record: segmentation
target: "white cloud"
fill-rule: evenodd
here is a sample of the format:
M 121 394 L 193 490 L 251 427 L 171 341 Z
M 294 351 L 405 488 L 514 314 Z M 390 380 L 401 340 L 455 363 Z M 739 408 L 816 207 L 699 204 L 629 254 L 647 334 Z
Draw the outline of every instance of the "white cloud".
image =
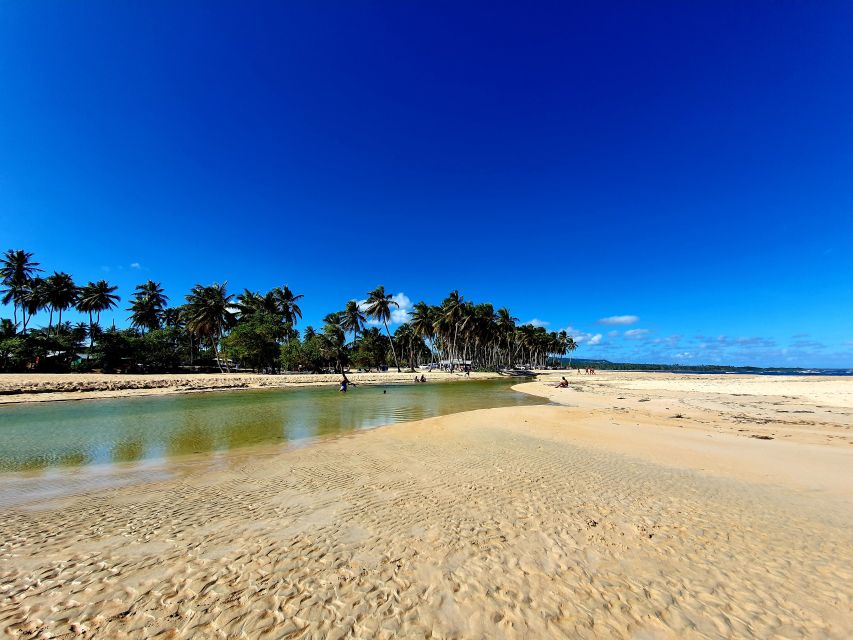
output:
M 391 316 L 389 320 L 389 325 L 400 324 L 407 322 L 410 318 L 410 314 L 413 307 L 411 300 L 405 293 L 401 292 L 392 296 L 392 300 L 400 306 L 398 307 L 391 306 Z M 366 324 L 374 326 L 382 326 L 382 323 L 372 319 L 368 319 Z M 361 311 L 365 311 L 367 304 L 367 300 L 360 300 L 358 304 Z
M 603 336 L 600 332 L 595 334 L 582 331 L 570 326 L 565 328 L 566 333 L 573 338 L 576 343 L 580 345 L 585 344 L 589 346 L 595 346 L 601 344 Z
M 624 332 L 625 337 L 636 340 L 641 339 L 650 332 L 648 329 L 632 329 Z
M 618 336 L 620 332 L 617 330 L 612 330 L 608 332 L 608 336 L 613 337 L 614 337 Z
M 399 324 L 407 322 L 409 320 L 411 311 L 413 306 L 411 300 L 403 292 L 395 294 L 392 299 L 399 305 L 399 308 L 392 308 L 391 323 L 394 324 Z
M 139 269 L 141 268 L 141 264 L 138 262 L 134 262 L 130 264 L 130 268 L 133 269 Z
M 639 321 L 639 317 L 635 315 L 619 315 L 617 316 L 613 316 L 602 318 L 597 321 L 599 324 L 610 325 L 628 325 L 633 324 Z
M 536 318 L 534 318 L 521 324 L 526 325 L 531 325 L 537 327 L 546 327 L 550 325 L 550 322 L 541 320 Z

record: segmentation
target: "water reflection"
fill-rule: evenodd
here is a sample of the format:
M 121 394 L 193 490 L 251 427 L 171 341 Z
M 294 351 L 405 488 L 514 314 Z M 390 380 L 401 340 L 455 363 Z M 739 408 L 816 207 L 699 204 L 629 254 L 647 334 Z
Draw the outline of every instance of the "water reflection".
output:
M 331 388 L 313 389 L 246 391 L 52 403 L 0 407 L 0 470 L 40 474 L 54 468 L 84 467 L 90 465 L 126 465 L 193 454 L 216 453 L 254 445 L 297 441 L 344 434 L 378 426 L 479 408 L 542 403 L 540 399 L 511 391 L 506 381 L 473 382 L 379 387 L 361 386 L 344 395 Z

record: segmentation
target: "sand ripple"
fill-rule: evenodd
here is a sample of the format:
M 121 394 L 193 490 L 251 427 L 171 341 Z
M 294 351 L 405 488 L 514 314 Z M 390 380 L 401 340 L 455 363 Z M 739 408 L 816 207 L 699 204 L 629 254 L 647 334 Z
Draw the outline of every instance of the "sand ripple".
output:
M 534 420 L 548 421 L 560 407 L 532 407 L 479 411 L 384 429 L 287 453 L 237 458 L 229 470 L 214 472 L 186 468 L 180 478 L 44 502 L 5 511 L 0 526 L 0 626 L 10 637 L 305 638 L 530 637 L 615 638 L 802 637 L 849 638 L 853 632 L 853 540 L 848 513 L 827 513 L 818 499 L 653 464 L 569 444 L 556 426 L 531 428 Z

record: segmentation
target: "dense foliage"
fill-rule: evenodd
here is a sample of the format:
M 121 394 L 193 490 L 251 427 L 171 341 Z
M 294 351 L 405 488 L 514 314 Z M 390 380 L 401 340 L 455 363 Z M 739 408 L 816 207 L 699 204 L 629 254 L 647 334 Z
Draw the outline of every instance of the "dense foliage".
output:
M 389 326 L 399 305 L 380 285 L 368 293 L 364 301 L 349 300 L 342 310 L 328 314 L 320 331 L 308 326 L 300 333 L 295 327 L 302 317 L 300 296 L 285 285 L 264 293 L 245 290 L 238 296 L 228 292 L 226 283 L 194 286 L 181 305 L 171 306 L 160 283 L 149 281 L 135 287 L 127 307 L 130 329 L 102 328 L 101 313 L 116 308 L 121 300 L 116 287 L 104 280 L 77 285 L 69 274 L 59 271 L 42 279 L 43 270 L 30 252 L 9 249 L 0 259 L 0 302 L 12 305 L 13 317 L 0 322 L 0 370 L 60 372 L 89 370 L 136 372 L 249 369 L 262 372 L 301 371 L 341 371 L 348 367 L 367 370 L 392 366 L 413 368 L 429 362 L 447 368 L 493 369 L 517 366 L 544 366 L 575 350 L 577 343 L 564 332 L 547 332 L 544 328 L 518 322 L 505 307 L 496 311 L 491 304 L 467 301 L 455 290 L 438 305 L 417 302 L 408 318 L 392 333 Z M 86 321 L 73 325 L 61 318 L 71 308 L 81 313 Z M 39 312 L 48 312 L 48 327 L 32 328 L 31 321 Z

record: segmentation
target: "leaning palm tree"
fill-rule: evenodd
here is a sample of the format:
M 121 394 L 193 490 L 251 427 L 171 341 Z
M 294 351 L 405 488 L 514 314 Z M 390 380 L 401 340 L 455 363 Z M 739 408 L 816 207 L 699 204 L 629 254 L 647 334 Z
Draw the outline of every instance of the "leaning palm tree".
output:
M 232 295 L 227 293 L 227 282 L 222 284 L 215 283 L 209 286 L 195 285 L 186 297 L 187 303 L 186 311 L 187 323 L 187 329 L 201 339 L 207 338 L 211 345 L 215 359 L 222 372 L 222 365 L 218 351 L 218 344 L 227 329 L 233 324 L 235 315 L 233 310 Z
M 392 350 L 394 356 L 395 364 L 399 374 L 401 371 L 393 341 L 387 323 L 391 316 L 391 304 L 399 309 L 399 304 L 393 300 L 393 295 L 385 293 L 384 286 L 380 285 L 368 294 L 365 310 L 366 315 L 375 320 L 384 324 Z
M 353 335 L 352 343 L 354 346 L 359 332 L 362 331 L 365 325 L 366 318 L 359 305 L 356 300 L 350 300 L 346 305 L 345 309 L 339 314 L 340 318 L 340 326 L 346 332 L 351 332 Z
M 297 322 L 297 318 L 302 319 L 301 307 L 296 303 L 305 296 L 301 294 L 297 295 L 292 292 L 286 284 L 282 287 L 277 287 L 271 291 L 277 303 L 279 312 L 285 322 L 291 325 L 295 326 Z
M 118 287 L 109 285 L 107 281 L 101 280 L 97 282 L 90 282 L 81 289 L 77 302 L 77 307 L 78 311 L 89 314 L 90 336 L 90 347 L 92 347 L 96 333 L 94 329 L 94 324 L 100 324 L 100 318 L 101 312 L 115 307 L 120 299 L 120 297 L 114 294 Z
M 17 324 L 17 310 L 21 307 L 24 330 L 26 330 L 26 312 L 24 298 L 28 291 L 28 286 L 37 272 L 43 271 L 39 268 L 39 263 L 32 260 L 33 253 L 22 250 L 7 250 L 0 259 L 0 283 L 4 288 L 0 291 L 2 304 L 13 304 L 14 325 Z

